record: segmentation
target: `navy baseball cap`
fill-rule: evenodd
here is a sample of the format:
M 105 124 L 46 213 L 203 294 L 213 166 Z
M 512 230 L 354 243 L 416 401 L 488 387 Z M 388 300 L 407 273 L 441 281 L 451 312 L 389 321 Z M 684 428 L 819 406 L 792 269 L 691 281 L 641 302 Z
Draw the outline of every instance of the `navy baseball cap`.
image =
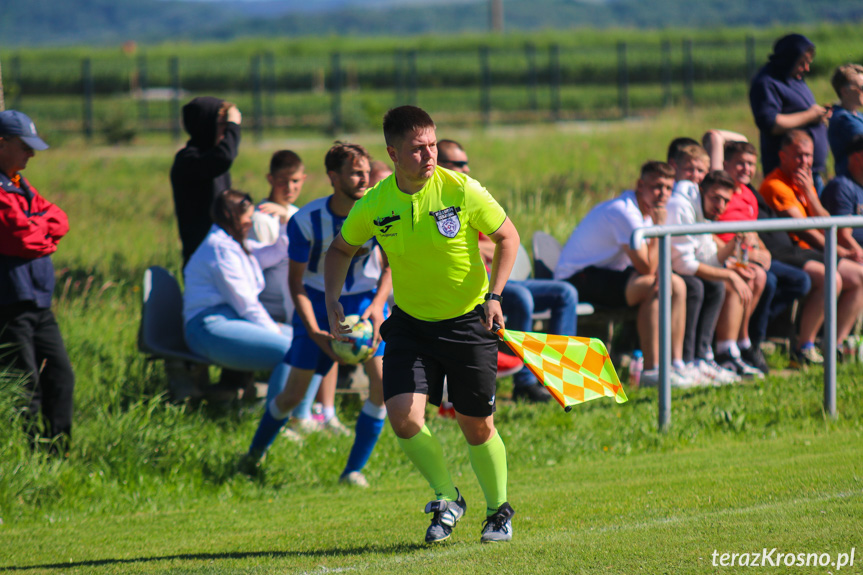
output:
M 49 147 L 38 135 L 33 121 L 24 113 L 14 110 L 0 111 L 0 136 L 18 136 L 25 143 L 33 149 L 39 151 L 45 150 Z

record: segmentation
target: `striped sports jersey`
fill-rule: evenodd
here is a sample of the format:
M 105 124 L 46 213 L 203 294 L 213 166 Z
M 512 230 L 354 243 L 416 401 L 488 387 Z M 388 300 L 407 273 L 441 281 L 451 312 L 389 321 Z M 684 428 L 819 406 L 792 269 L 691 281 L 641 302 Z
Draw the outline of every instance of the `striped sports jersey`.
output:
M 345 218 L 334 214 L 329 210 L 329 196 L 314 200 L 299 210 L 288 222 L 288 255 L 291 260 L 307 264 L 303 280 L 304 285 L 325 292 L 324 275 L 324 258 L 327 250 L 335 237 L 340 231 Z M 361 246 L 353 258 L 344 285 L 343 294 L 355 294 L 375 290 L 381 273 L 381 261 L 376 240 L 372 238 Z

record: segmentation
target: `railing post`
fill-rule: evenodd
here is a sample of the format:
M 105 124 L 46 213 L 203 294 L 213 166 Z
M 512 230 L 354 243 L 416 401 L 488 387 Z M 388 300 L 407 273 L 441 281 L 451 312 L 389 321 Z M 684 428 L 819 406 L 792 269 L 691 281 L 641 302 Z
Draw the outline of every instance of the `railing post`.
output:
M 171 111 L 171 128 L 172 137 L 176 140 L 180 138 L 181 130 L 180 93 L 181 88 L 180 83 L 179 58 L 176 56 L 170 58 L 169 63 L 169 71 L 172 87 L 173 87 L 170 107 Z
M 622 117 L 625 118 L 629 116 L 629 100 L 628 87 L 629 81 L 628 77 L 627 54 L 627 46 L 625 42 L 618 42 L 617 47 L 618 85 L 618 90 L 619 106 L 621 110 Z
M 662 75 L 663 91 L 664 95 L 663 100 L 664 100 L 663 105 L 667 107 L 671 105 L 673 101 L 672 86 L 672 71 L 671 48 L 670 41 L 666 40 L 661 43 Z
M 137 58 L 138 81 L 138 116 L 141 127 L 145 130 L 149 121 L 149 108 L 147 96 L 148 84 L 148 76 L 147 59 L 146 55 L 142 54 Z
M 418 79 L 417 60 L 417 50 L 411 50 L 407 53 L 408 63 L 408 84 L 407 88 L 408 96 L 408 103 L 413 106 L 417 106 Z
M 260 141 L 262 137 L 263 123 L 262 85 L 261 70 L 261 66 L 262 58 L 260 54 L 252 56 L 250 69 L 251 73 L 251 82 L 253 106 L 253 128 L 256 140 Z
M 488 46 L 481 46 L 479 50 L 479 57 L 481 72 L 480 105 L 480 111 L 482 122 L 486 127 L 490 124 L 491 100 L 491 81 L 490 58 L 490 52 Z
M 671 294 L 672 290 L 671 281 L 671 237 L 663 234 L 659 239 L 659 341 L 658 368 L 659 372 L 658 385 L 658 425 L 659 431 L 666 431 L 670 425 L 671 419 L 671 389 L 670 382 L 671 360 Z
M 334 52 L 331 56 L 331 89 L 332 97 L 331 104 L 332 126 L 332 133 L 337 135 L 340 131 L 342 126 L 341 96 L 342 86 L 342 74 L 340 60 L 340 53 Z
M 747 35 L 745 40 L 746 62 L 746 82 L 747 86 L 750 84 L 752 79 L 756 72 L 755 51 L 755 38 L 751 35 Z
M 560 54 L 559 44 L 552 44 L 549 48 L 549 64 L 550 98 L 551 100 L 550 105 L 552 114 L 552 118 L 555 122 L 560 119 L 561 98 L 560 91 L 561 85 Z
M 837 288 L 836 284 L 837 264 L 837 226 L 831 226 L 825 230 L 825 249 L 824 254 L 825 276 L 825 309 L 824 332 L 825 343 L 824 372 L 824 410 L 830 418 L 836 418 L 836 402 L 837 318 Z
M 91 62 L 90 58 L 85 58 L 82 62 L 82 76 L 83 98 L 83 131 L 87 140 L 91 140 L 93 133 L 93 79 L 92 75 Z
M 528 103 L 530 110 L 535 111 L 537 110 L 537 94 L 538 76 L 536 62 L 536 48 L 534 44 L 528 43 L 525 47 L 526 56 L 528 67 L 528 80 L 527 84 L 528 88 Z

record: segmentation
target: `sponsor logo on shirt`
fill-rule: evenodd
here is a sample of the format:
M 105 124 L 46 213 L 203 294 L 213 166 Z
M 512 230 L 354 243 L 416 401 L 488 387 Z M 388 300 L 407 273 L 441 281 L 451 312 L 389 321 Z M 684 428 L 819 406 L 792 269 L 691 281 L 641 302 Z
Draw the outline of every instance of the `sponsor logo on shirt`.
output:
M 400 215 L 395 215 L 393 211 L 390 216 L 382 217 L 372 221 L 374 225 L 380 228 L 379 233 L 384 237 L 393 237 L 397 235 L 397 233 L 388 233 L 392 226 L 393 222 L 400 220 Z

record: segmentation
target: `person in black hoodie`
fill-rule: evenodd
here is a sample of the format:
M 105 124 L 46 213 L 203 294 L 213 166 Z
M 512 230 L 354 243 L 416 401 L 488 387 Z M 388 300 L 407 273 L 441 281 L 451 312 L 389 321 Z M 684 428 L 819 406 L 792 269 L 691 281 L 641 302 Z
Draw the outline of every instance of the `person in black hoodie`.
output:
M 231 187 L 230 168 L 239 151 L 241 115 L 238 109 L 231 103 L 215 97 L 196 97 L 183 107 L 183 124 L 190 137 L 185 147 L 176 154 L 170 175 L 182 249 L 184 267 L 191 256 L 207 235 L 211 226 L 210 209 L 214 196 Z
M 831 114 L 831 109 L 818 105 L 804 78 L 815 55 L 815 46 L 808 38 L 799 34 L 789 34 L 777 40 L 767 64 L 762 67 L 753 79 L 750 90 L 750 102 L 755 122 L 760 132 L 761 157 L 764 176 L 770 173 L 779 165 L 779 150 L 785 132 L 798 128 L 806 130 L 814 141 L 813 179 L 819 195 L 823 185 L 826 168 L 826 161 L 829 150 L 826 123 Z

